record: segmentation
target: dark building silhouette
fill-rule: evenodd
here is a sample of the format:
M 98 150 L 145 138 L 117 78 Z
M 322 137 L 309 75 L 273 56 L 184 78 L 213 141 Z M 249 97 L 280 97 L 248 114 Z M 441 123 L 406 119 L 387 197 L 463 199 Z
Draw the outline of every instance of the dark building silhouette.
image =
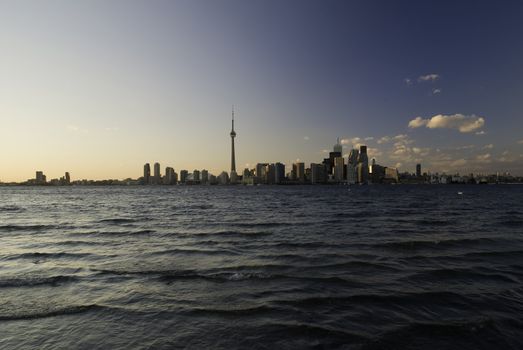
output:
M 150 164 L 148 163 L 147 162 L 144 166 L 144 170 L 143 181 L 145 185 L 146 185 L 150 184 L 151 180 L 150 177 L 151 173 Z

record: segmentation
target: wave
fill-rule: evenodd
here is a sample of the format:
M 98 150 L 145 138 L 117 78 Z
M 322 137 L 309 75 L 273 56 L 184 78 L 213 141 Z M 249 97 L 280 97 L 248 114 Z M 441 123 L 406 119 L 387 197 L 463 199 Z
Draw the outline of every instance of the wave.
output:
M 439 281 L 452 279 L 453 280 L 458 280 L 462 282 L 469 281 L 479 281 L 490 280 L 499 283 L 512 283 L 519 284 L 519 281 L 506 275 L 499 273 L 483 273 L 469 269 L 431 269 L 431 270 L 415 273 L 407 277 L 403 278 L 404 280 L 415 281 Z
M 255 334 L 268 334 L 273 339 L 298 339 L 309 338 L 312 342 L 308 344 L 317 344 L 321 338 L 321 345 L 311 346 L 313 348 L 324 349 L 347 348 L 347 344 L 361 344 L 369 341 L 369 339 L 359 334 L 328 326 L 321 326 L 317 324 L 310 324 L 298 321 L 290 323 L 265 323 L 253 329 Z
M 237 227 L 245 227 L 249 228 L 254 227 L 267 227 L 269 228 L 287 226 L 297 226 L 304 225 L 307 223 L 301 222 L 296 222 L 292 223 L 286 222 L 254 222 L 250 223 L 240 222 L 237 222 L 233 223 L 229 223 L 229 225 Z
M 25 208 L 14 205 L 6 205 L 4 206 L 0 206 L 0 212 L 21 212 L 26 210 Z
M 437 349 L 445 348 L 460 349 L 515 349 L 506 341 L 507 337 L 500 332 L 493 319 L 486 317 L 473 320 L 457 320 L 445 322 L 413 322 L 402 326 L 394 330 L 386 332 L 377 339 L 369 342 L 362 346 L 361 350 L 386 349 L 418 349 L 421 344 L 425 344 L 422 348 Z
M 183 254 L 194 254 L 217 255 L 225 255 L 223 254 L 232 255 L 240 255 L 241 253 L 226 249 L 219 249 L 215 250 L 205 249 L 206 250 L 198 249 L 193 249 L 187 248 L 183 249 L 179 248 L 172 248 L 174 249 L 169 249 L 158 251 L 150 252 L 151 255 L 160 255 Z
M 458 247 L 463 248 L 463 246 L 478 245 L 491 245 L 502 241 L 502 239 L 496 238 L 479 237 L 477 238 L 449 239 L 437 240 L 419 240 L 397 241 L 393 241 L 381 243 L 371 244 L 374 247 L 393 250 L 418 249 L 428 249 L 441 248 Z
M 0 321 L 28 320 L 35 319 L 51 317 L 67 315 L 71 315 L 84 313 L 92 311 L 105 309 L 106 307 L 101 306 L 96 304 L 91 304 L 89 305 L 83 305 L 71 306 L 63 308 L 47 311 L 23 314 L 0 314 Z
M 40 225 L 36 224 L 28 225 L 13 224 L 9 224 L 7 225 L 0 225 L 0 231 L 4 231 L 8 232 L 15 231 L 40 231 L 55 228 L 60 226 L 52 225 Z
M 107 218 L 109 219 L 104 219 L 97 221 L 100 223 L 116 224 L 120 224 L 131 223 L 136 222 L 136 219 L 130 218 Z
M 278 304 L 291 305 L 297 307 L 322 307 L 326 305 L 338 306 L 345 305 L 372 304 L 374 307 L 376 304 L 395 305 L 406 304 L 413 305 L 423 304 L 423 305 L 439 303 L 444 304 L 453 304 L 457 303 L 466 304 L 468 301 L 467 297 L 453 292 L 422 292 L 418 293 L 377 294 L 358 294 L 342 296 L 308 297 L 310 298 L 286 300 L 281 300 L 277 301 Z
M 69 253 L 63 252 L 53 253 L 31 252 L 32 253 L 27 253 L 12 255 L 6 257 L 1 260 L 6 260 L 29 259 L 53 259 L 70 258 L 72 259 L 81 258 L 92 255 L 88 253 Z
M 406 221 L 408 222 L 406 223 L 411 222 L 418 226 L 425 226 L 429 227 L 436 226 L 445 226 L 454 225 L 458 222 L 454 220 L 447 220 L 427 219 L 419 219 L 421 220 Z
M 205 236 L 232 237 L 250 237 L 265 236 L 269 236 L 273 234 L 273 232 L 264 231 L 250 232 L 244 231 L 226 230 L 222 230 L 224 231 L 208 232 L 194 233 L 190 234 L 198 237 Z
M 107 237 L 116 236 L 129 236 L 150 235 L 154 234 L 158 231 L 150 229 L 141 229 L 143 230 L 127 231 L 107 231 L 103 230 L 80 232 L 70 232 L 69 235 L 74 236 L 109 236 Z
M 74 276 L 62 275 L 46 277 L 34 277 L 16 278 L 12 278 L 0 279 L 0 288 L 25 287 L 41 286 L 43 285 L 56 286 L 77 281 L 78 281 L 78 278 Z
M 235 282 L 259 280 L 263 280 L 267 281 L 274 280 L 297 280 L 310 283 L 327 284 L 349 285 L 353 287 L 360 287 L 361 283 L 347 279 L 333 276 L 317 277 L 282 274 L 273 274 L 264 272 L 248 271 L 239 271 L 213 272 L 203 273 L 192 270 L 139 270 L 137 271 L 125 270 L 91 269 L 100 274 L 152 276 L 158 280 L 169 283 L 180 280 L 200 279 L 215 282 Z

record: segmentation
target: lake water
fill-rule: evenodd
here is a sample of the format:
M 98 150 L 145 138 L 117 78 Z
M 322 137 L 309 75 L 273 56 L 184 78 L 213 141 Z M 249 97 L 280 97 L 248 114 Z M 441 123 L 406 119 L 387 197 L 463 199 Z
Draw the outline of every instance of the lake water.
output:
M 8 349 L 339 349 L 523 349 L 523 186 L 366 186 L 154 187 L 0 187 L 0 349 Z

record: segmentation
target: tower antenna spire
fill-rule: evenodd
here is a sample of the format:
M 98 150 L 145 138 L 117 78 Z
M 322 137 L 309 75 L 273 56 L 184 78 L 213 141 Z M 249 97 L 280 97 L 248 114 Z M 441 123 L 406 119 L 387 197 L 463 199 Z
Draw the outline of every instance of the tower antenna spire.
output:
M 231 177 L 236 176 L 235 153 L 235 149 L 234 138 L 236 137 L 236 133 L 234 130 L 234 105 L 232 105 L 232 129 L 230 133 L 231 141 Z

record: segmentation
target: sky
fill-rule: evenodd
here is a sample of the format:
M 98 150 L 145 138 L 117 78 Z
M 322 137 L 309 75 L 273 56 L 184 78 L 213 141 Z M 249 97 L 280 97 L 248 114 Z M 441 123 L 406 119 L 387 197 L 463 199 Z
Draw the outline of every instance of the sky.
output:
M 69 170 L 73 179 L 139 178 L 147 161 L 179 169 L 206 169 L 215 174 L 230 169 L 230 121 L 232 104 L 235 110 L 237 169 L 252 168 L 259 162 L 284 162 L 289 170 L 292 161 L 321 162 L 339 137 L 347 155 L 351 148 L 366 144 L 377 163 L 412 172 L 419 161 L 426 172 L 488 173 L 507 172 L 523 176 L 523 1 L 464 1 L 210 0 L 99 0 L 79 1 L 57 0 L 0 0 L 0 181 L 22 181 L 33 177 L 38 169 L 52 179 Z

